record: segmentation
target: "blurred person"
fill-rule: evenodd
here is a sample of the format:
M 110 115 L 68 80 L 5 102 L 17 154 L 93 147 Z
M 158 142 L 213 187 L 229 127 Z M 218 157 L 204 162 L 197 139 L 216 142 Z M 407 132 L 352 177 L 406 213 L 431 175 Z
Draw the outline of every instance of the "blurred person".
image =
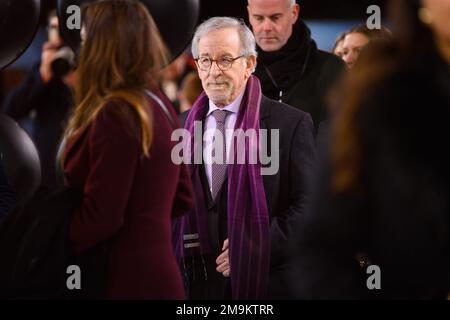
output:
M 281 101 L 309 113 L 312 117 L 316 130 L 318 129 L 320 124 L 327 116 L 325 99 L 329 90 L 340 78 L 345 69 L 345 65 L 342 60 L 330 53 L 319 50 L 315 42 L 311 37 L 311 32 L 303 20 L 299 19 L 300 7 L 294 0 L 248 0 L 248 15 L 258 47 L 258 59 L 255 74 L 261 81 L 263 94 L 272 99 Z
M 171 101 L 174 102 L 177 100 L 178 84 L 178 80 L 182 75 L 185 70 L 186 66 L 186 55 L 183 53 L 178 57 L 174 60 L 162 70 L 161 87 L 164 92 Z
M 180 114 L 192 108 L 192 106 L 203 91 L 201 81 L 196 71 L 192 71 L 185 77 L 181 84 L 180 90 L 178 94 L 178 98 L 180 105 Z
M 347 33 L 345 31 L 338 36 L 332 49 L 332 53 L 341 58 L 342 58 L 344 53 L 343 48 L 344 39 Z
M 299 228 L 300 245 L 298 249 L 298 275 L 304 280 L 298 287 L 298 298 L 333 299 L 359 298 L 392 299 L 445 299 L 450 291 L 450 158 L 444 146 L 448 145 L 450 113 L 450 2 L 445 0 L 391 1 L 394 42 L 385 42 L 363 52 L 358 63 L 352 71 L 345 87 L 338 115 L 332 129 L 331 142 L 312 201 L 312 208 L 305 216 Z M 379 268 L 378 275 L 367 269 L 371 264 Z M 378 289 L 369 289 L 368 283 L 374 286 L 378 281 L 370 276 L 379 277 Z
M 36 145 L 41 159 L 42 173 L 42 184 L 50 186 L 57 185 L 56 172 L 56 159 L 57 149 L 59 144 L 70 113 L 73 107 L 73 88 L 75 80 L 75 73 L 72 69 L 74 65 L 74 55 L 70 48 L 65 45 L 59 33 L 59 25 L 56 11 L 51 11 L 48 20 L 48 41 L 43 44 L 41 59 L 33 68 L 21 84 L 5 98 L 4 112 L 18 122 L 29 119 L 31 123 L 30 134 Z
M 186 167 L 173 164 L 170 153 L 175 143 L 171 141 L 171 132 L 178 127 L 176 116 L 168 99 L 158 88 L 158 74 L 167 61 L 167 51 L 159 32 L 150 14 L 141 2 L 134 0 L 116 0 L 90 3 L 82 7 L 83 27 L 81 31 L 82 43 L 76 88 L 76 108 L 66 131 L 63 164 L 66 186 L 83 190 L 84 195 L 81 208 L 73 216 L 70 226 L 70 243 L 74 256 L 106 241 L 109 247 L 109 259 L 104 297 L 110 299 L 181 299 L 185 297 L 182 279 L 172 248 L 171 235 L 171 219 L 192 208 L 192 188 Z
M 353 68 L 359 56 L 362 49 L 371 41 L 377 41 L 390 40 L 392 36 L 391 31 L 385 27 L 382 26 L 380 29 L 370 29 L 364 24 L 352 28 L 347 32 L 344 38 L 342 45 L 342 58 L 347 64 L 349 68 Z
M 160 85 L 163 91 L 167 96 L 173 104 L 177 112 L 180 113 L 180 103 L 178 93 L 180 90 L 182 82 L 187 75 L 191 72 L 195 71 L 195 62 L 192 66 L 190 62 L 191 58 L 187 53 L 183 53 L 174 60 L 167 66 L 162 70 L 162 74 L 161 78 Z
M 182 115 L 187 118 L 184 127 L 194 136 L 194 127 L 200 123 L 206 130 L 201 147 L 203 157 L 189 165 L 196 195 L 195 207 L 189 214 L 178 220 L 175 229 L 176 249 L 186 279 L 189 299 L 260 299 L 267 298 L 280 299 L 292 297 L 288 285 L 292 253 L 288 247 L 295 232 L 292 227 L 297 218 L 302 215 L 307 198 L 307 179 L 315 161 L 314 128 L 310 115 L 287 105 L 267 98 L 262 93 L 258 79 L 253 74 L 257 58 L 255 38 L 249 28 L 241 20 L 225 17 L 215 17 L 204 22 L 196 30 L 192 43 L 192 53 L 197 62 L 198 72 L 204 91 L 189 112 Z M 263 139 L 261 145 L 250 137 L 244 142 L 236 142 L 246 148 L 233 148 L 234 134 L 254 132 L 257 140 L 262 133 L 261 129 L 268 129 L 269 142 Z M 263 173 L 261 161 L 252 162 L 250 153 L 256 150 L 271 153 L 270 172 Z M 190 160 L 194 158 L 195 141 L 188 156 Z

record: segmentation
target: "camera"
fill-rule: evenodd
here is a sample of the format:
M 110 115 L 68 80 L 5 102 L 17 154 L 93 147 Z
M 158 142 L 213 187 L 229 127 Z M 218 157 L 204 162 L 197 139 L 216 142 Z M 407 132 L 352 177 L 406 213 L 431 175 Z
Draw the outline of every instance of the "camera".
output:
M 55 55 L 55 57 L 51 65 L 52 72 L 55 78 L 62 78 L 75 68 L 75 54 L 70 47 L 64 46 L 59 49 Z

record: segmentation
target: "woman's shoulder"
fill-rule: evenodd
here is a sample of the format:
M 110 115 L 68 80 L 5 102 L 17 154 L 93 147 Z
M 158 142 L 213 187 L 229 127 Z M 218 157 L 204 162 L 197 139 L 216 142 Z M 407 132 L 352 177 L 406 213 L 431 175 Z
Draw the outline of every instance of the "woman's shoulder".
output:
M 105 126 L 126 129 L 134 134 L 140 131 L 143 121 L 157 123 L 158 127 L 167 122 L 167 126 L 171 128 L 179 126 L 176 113 L 169 99 L 159 90 L 153 90 L 151 94 L 143 93 L 138 95 L 122 96 L 113 96 L 104 102 L 104 104 L 94 119 L 95 126 L 100 124 Z
M 94 119 L 95 122 L 104 121 L 123 121 L 128 118 L 136 118 L 136 114 L 135 109 L 132 104 L 124 99 L 117 97 L 113 97 L 104 101 L 103 105 L 98 112 Z
M 94 118 L 90 126 L 90 138 L 96 140 L 101 140 L 105 139 L 109 140 L 120 139 L 120 140 L 125 139 L 131 142 L 136 142 L 139 140 L 141 129 L 141 124 L 138 113 L 131 103 L 125 100 L 117 98 L 113 98 L 105 101 L 103 105 Z
M 135 129 L 140 128 L 141 123 L 141 119 L 147 117 L 149 122 L 151 118 L 150 114 L 151 110 L 147 99 L 144 94 L 127 93 L 124 95 L 113 95 L 104 100 L 102 107 L 97 114 L 94 120 L 97 123 L 112 123 L 121 127 Z
M 146 91 L 146 97 L 154 112 L 156 118 L 167 119 L 170 123 L 172 127 L 179 127 L 178 116 L 172 103 L 162 90 L 156 88 L 151 91 Z

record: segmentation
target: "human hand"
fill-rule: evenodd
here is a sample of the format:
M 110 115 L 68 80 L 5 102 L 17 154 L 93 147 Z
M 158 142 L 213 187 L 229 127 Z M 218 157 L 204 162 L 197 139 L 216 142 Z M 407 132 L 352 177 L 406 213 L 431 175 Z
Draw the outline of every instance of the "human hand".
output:
M 49 42 L 45 42 L 43 46 L 41 57 L 41 63 L 39 71 L 40 71 L 41 78 L 44 83 L 48 83 L 51 79 L 53 76 L 52 72 L 51 65 L 55 58 L 55 56 L 58 51 L 58 47 L 55 43 Z
M 229 256 L 228 243 L 229 245 L 228 239 L 226 239 L 223 245 L 222 252 L 218 257 L 216 260 L 217 267 L 216 270 L 221 273 L 226 277 L 230 277 L 230 271 Z
M 76 70 L 70 72 L 65 76 L 63 77 L 63 81 L 67 86 L 73 90 L 74 90 L 76 83 L 77 79 L 77 75 Z

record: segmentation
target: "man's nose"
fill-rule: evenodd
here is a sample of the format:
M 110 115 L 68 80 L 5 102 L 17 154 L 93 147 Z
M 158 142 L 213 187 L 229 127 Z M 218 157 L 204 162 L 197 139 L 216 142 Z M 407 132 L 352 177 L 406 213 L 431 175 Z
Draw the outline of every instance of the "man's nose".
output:
M 218 75 L 222 73 L 222 72 L 215 61 L 211 64 L 210 70 L 209 70 L 211 75 Z
M 262 30 L 265 32 L 270 32 L 272 30 L 273 26 L 272 21 L 271 23 L 270 19 L 264 19 L 264 20 L 262 24 Z

